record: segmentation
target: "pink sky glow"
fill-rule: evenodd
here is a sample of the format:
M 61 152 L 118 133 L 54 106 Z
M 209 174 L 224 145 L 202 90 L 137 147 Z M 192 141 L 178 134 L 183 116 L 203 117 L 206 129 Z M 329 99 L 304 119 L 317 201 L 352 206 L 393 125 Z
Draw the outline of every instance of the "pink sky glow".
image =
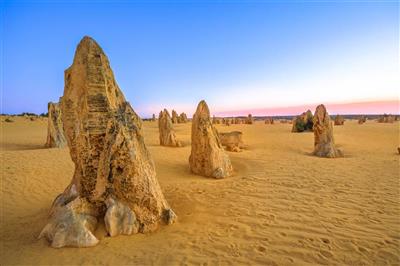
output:
M 344 103 L 324 103 L 327 108 L 328 112 L 333 115 L 334 114 L 384 114 L 382 113 L 399 114 L 400 112 L 400 103 L 398 99 L 396 100 L 368 101 L 364 102 Z M 313 112 L 318 104 L 309 104 L 305 105 L 284 107 L 267 108 L 263 108 L 240 110 L 217 112 L 211 112 L 217 116 L 241 116 L 246 115 L 250 113 L 254 116 L 276 116 L 293 115 L 297 115 L 309 109 Z

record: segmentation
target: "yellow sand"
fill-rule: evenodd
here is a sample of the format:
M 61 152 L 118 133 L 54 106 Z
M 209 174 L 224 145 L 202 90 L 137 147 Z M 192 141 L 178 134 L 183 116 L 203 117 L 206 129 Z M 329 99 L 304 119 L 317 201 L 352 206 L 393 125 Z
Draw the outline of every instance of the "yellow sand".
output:
M 70 248 L 56 249 L 50 248 L 47 242 L 36 238 L 46 222 L 46 217 L 53 199 L 68 185 L 74 169 L 67 149 L 43 149 L 47 132 L 46 120 L 32 122 L 25 118 L 19 117 L 12 123 L 1 122 L 1 250 L 0 264 L 93 265 L 118 265 L 135 264 L 140 265 L 233 264 L 302 265 L 306 264 L 371 265 L 400 264 L 400 213 L 399 156 L 396 151 L 399 144 L 399 124 L 381 124 L 371 121 L 359 126 L 356 121 L 346 121 L 345 125 L 333 127 L 337 145 L 344 150 L 346 157 L 338 159 L 324 159 L 310 156 L 313 146 L 313 133 L 291 133 L 291 124 L 266 125 L 260 122 L 250 125 L 216 126 L 221 131 L 241 130 L 250 149 L 240 153 L 229 153 L 236 171 L 235 176 L 222 180 L 210 179 L 190 174 L 188 167 L 188 157 L 190 153 L 190 123 L 176 125 L 177 136 L 187 144 L 184 148 L 168 148 L 158 146 L 158 131 L 156 122 L 144 122 L 146 143 L 156 164 L 158 179 L 168 201 L 179 217 L 179 222 L 171 226 L 165 226 L 155 233 L 111 238 L 97 234 L 102 240 L 98 246 L 91 248 Z

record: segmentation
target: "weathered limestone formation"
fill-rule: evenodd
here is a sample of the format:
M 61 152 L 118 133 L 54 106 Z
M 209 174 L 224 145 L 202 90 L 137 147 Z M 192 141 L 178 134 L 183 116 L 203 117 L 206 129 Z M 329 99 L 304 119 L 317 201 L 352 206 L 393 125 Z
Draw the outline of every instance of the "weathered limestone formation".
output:
M 366 116 L 361 116 L 358 120 L 358 124 L 362 124 L 366 122 L 367 119 Z
M 176 124 L 177 122 L 178 124 L 178 115 L 176 111 L 174 110 L 172 110 L 172 116 L 171 120 L 172 118 L 172 123 Z
M 193 173 L 209 177 L 220 178 L 228 177 L 232 174 L 233 170 L 229 157 L 225 152 L 219 138 L 218 133 L 212 124 L 210 117 L 210 111 L 205 101 L 203 100 L 198 105 L 196 112 L 193 116 L 192 122 L 191 141 L 191 154 L 189 158 L 190 169 Z
M 53 247 L 71 246 L 76 247 L 86 247 L 95 245 L 100 241 L 93 235 L 98 221 L 103 220 L 109 236 L 154 231 L 161 223 L 169 224 L 175 221 L 176 217 L 166 201 L 156 178 L 154 163 L 144 143 L 141 120 L 124 97 L 116 82 L 107 57 L 97 43 L 89 37 L 84 37 L 78 45 L 72 65 L 65 72 L 65 86 L 61 106 L 62 119 L 71 157 L 75 165 L 75 171 L 70 185 L 53 202 L 48 224 L 44 228 L 39 237 L 47 238 Z
M 59 103 L 55 103 L 49 102 L 48 105 L 48 121 L 47 140 L 45 146 L 45 147 L 52 148 L 61 148 L 65 146 L 67 144 L 66 139 L 64 133 L 62 120 L 61 113 L 60 105 Z
M 266 118 L 265 123 L 266 124 L 274 124 L 274 120 L 271 116 L 270 118 Z
M 393 123 L 395 121 L 395 117 L 392 115 L 388 114 L 384 114 L 384 115 L 378 118 L 378 122 L 381 123 Z
M 219 133 L 219 137 L 222 145 L 225 146 L 226 150 L 233 152 L 240 152 L 243 148 L 244 150 L 245 146 L 242 140 L 242 132 L 238 131 L 231 131 L 233 132 Z
M 178 123 L 187 123 L 188 119 L 186 114 L 183 112 L 179 115 L 178 119 Z
M 311 111 L 309 110 L 306 111 L 308 112 L 304 112 L 300 115 L 293 118 L 292 123 L 292 132 L 297 132 L 312 131 L 313 129 L 313 116 Z
M 343 116 L 340 115 L 336 115 L 334 122 L 334 125 L 344 125 L 345 120 Z
M 212 120 L 212 124 L 220 124 L 220 122 L 219 118 L 215 117 L 215 115 L 214 115 Z
M 251 114 L 248 114 L 248 116 L 245 122 L 247 124 L 253 124 L 254 122 L 254 120 Z
M 163 146 L 180 147 L 182 146 L 181 142 L 177 140 L 170 115 L 166 109 L 163 110 L 165 111 L 161 111 L 159 115 L 159 119 L 158 123 L 159 129 L 159 135 L 160 145 Z
M 332 123 L 324 105 L 319 105 L 316 109 L 313 120 L 314 122 L 314 149 L 313 154 L 320 157 L 326 157 L 330 158 L 341 157 L 343 156 L 342 152 L 335 147 L 334 139 L 333 134 L 333 128 Z

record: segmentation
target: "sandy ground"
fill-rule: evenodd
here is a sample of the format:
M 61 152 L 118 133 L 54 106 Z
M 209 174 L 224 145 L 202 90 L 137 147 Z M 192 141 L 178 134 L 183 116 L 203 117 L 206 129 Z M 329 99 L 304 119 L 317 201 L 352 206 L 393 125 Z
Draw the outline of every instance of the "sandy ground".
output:
M 53 199 L 64 189 L 72 178 L 73 168 L 68 149 L 43 149 L 47 132 L 47 120 L 33 122 L 21 117 L 15 119 L 15 123 L 5 123 L 1 118 L 1 265 L 30 265 L 34 264 L 51 265 L 186 265 L 190 264 L 211 265 L 219 264 L 308 265 L 322 264 L 339 265 L 400 265 L 400 210 L 399 157 L 396 153 L 399 142 L 399 124 L 379 124 L 371 120 L 362 126 L 353 121 L 347 121 L 344 126 L 335 126 L 334 131 L 337 145 L 344 150 L 346 157 L 338 159 L 324 159 L 310 156 L 313 144 L 313 133 L 290 133 L 291 124 L 266 125 L 260 122 L 252 125 L 217 126 L 219 131 L 241 130 L 249 149 L 240 153 L 229 153 L 236 172 L 233 177 L 222 180 L 210 179 L 190 174 L 188 167 L 188 157 L 190 153 L 190 123 L 176 126 L 177 136 L 187 144 L 182 148 L 166 148 L 158 145 L 158 131 L 156 122 L 144 122 L 146 142 L 155 160 L 158 179 L 168 201 L 179 217 L 179 222 L 171 226 L 165 226 L 155 233 L 111 238 L 97 234 L 102 240 L 98 246 L 91 248 L 70 248 L 56 249 L 50 248 L 47 241 L 35 239 L 46 222 L 46 217 Z

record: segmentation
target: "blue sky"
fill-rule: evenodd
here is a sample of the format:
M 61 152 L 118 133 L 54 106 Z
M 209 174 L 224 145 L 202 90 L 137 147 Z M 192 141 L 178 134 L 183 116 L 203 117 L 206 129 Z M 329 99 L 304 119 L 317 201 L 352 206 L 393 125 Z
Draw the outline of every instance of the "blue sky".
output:
M 165 107 L 172 108 L 192 114 L 199 100 L 205 99 L 215 112 L 281 107 L 323 102 L 333 103 L 398 99 L 399 77 L 399 4 L 395 2 L 272 2 L 268 1 L 219 3 L 184 2 L 130 3 L 126 1 L 117 3 L 85 1 L 87 3 L 24 2 L 6 1 L 1 3 L 2 17 L 2 32 L 0 36 L 2 45 L 2 113 L 45 112 L 49 101 L 57 101 L 64 91 L 63 71 L 71 65 L 75 49 L 81 38 L 86 35 L 93 37 L 102 47 L 109 58 L 119 86 L 136 111 L 145 118 Z

